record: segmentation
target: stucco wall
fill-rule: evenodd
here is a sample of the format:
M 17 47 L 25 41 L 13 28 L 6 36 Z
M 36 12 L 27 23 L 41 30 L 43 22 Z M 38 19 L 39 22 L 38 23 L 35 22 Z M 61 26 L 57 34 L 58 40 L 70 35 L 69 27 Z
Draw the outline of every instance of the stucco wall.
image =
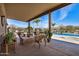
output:
M 3 21 L 3 27 L 1 24 L 1 16 L 0 19 L 0 45 L 2 43 L 3 39 L 2 38 L 5 34 L 5 21 Z

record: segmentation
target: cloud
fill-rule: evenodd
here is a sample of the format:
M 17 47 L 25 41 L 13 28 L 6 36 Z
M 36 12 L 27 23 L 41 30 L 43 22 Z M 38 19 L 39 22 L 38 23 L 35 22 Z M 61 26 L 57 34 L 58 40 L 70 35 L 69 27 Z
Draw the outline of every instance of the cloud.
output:
M 71 4 L 71 5 L 64 7 L 58 10 L 60 10 L 60 16 L 59 20 L 62 20 L 67 17 L 70 11 L 71 11 L 75 4 Z

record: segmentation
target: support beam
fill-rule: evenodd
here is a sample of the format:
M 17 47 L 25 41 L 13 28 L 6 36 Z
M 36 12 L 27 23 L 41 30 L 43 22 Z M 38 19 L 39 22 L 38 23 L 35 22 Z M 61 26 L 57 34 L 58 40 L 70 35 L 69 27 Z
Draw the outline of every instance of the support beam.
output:
M 28 37 L 30 37 L 30 21 L 28 21 Z
M 49 31 L 51 34 L 51 13 L 49 11 Z
M 51 12 L 49 12 L 48 15 L 48 24 L 49 28 L 48 33 L 49 37 L 48 35 L 48 42 L 50 42 L 51 38 Z

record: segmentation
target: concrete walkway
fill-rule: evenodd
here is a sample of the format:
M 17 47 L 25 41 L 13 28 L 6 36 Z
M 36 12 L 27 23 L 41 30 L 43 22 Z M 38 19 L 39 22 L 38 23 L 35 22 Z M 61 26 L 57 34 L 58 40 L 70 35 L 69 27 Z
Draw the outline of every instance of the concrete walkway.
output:
M 14 55 L 13 53 L 9 55 L 16 56 L 79 56 L 79 45 L 78 44 L 74 44 L 62 41 L 57 40 L 53 40 L 53 38 L 49 44 L 48 42 L 46 48 L 42 42 L 42 45 L 40 49 L 39 50 L 37 43 L 35 46 L 37 47 L 33 47 L 32 42 L 32 40 L 27 40 L 23 46 L 19 45 L 16 46 L 16 52 Z

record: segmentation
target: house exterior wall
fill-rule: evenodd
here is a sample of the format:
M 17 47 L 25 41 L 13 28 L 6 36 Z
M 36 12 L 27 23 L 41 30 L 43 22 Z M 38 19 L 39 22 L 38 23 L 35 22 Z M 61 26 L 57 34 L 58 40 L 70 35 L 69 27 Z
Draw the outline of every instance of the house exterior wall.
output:
M 1 19 L 1 15 L 0 18 L 0 51 L 1 49 L 1 45 L 4 39 L 4 38 L 6 31 L 5 33 L 6 26 L 5 28 L 6 24 L 5 26 L 6 21 L 5 23 L 5 17 Z M 3 27 L 2 25 L 3 22 Z M 2 21 L 1 22 L 1 20 L 2 20 Z
M 3 22 L 3 27 L 1 24 L 1 16 L 0 19 L 0 35 L 5 34 L 5 18 Z

